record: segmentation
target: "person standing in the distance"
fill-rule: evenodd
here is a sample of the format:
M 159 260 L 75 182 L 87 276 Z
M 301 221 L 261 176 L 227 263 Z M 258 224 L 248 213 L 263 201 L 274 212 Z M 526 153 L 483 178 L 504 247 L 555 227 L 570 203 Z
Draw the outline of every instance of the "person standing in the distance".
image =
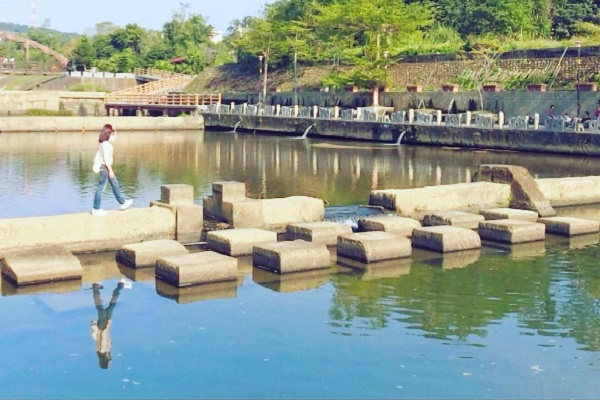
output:
M 125 199 L 121 193 L 120 186 L 113 169 L 113 159 L 114 151 L 112 143 L 117 139 L 117 133 L 111 124 L 107 124 L 101 129 L 98 140 L 99 144 L 94 160 L 93 171 L 100 174 L 98 184 L 93 203 L 92 215 L 98 216 L 102 216 L 106 215 L 106 211 L 101 208 L 101 204 L 102 194 L 108 182 L 110 183 L 114 196 L 120 205 L 120 209 L 124 210 L 130 207 L 134 203 L 132 199 Z

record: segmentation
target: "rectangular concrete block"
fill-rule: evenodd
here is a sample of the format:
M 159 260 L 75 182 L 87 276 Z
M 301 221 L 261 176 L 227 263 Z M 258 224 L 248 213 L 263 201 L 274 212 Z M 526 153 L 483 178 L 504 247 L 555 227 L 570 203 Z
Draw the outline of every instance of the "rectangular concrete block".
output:
M 480 223 L 478 231 L 482 239 L 507 243 L 514 244 L 538 241 L 545 239 L 545 225 L 539 223 L 517 220 L 494 220 Z
M 154 240 L 145 242 L 129 244 L 124 245 L 117 251 L 116 258 L 118 262 L 127 266 L 134 268 L 143 268 L 154 267 L 157 259 L 163 257 L 188 254 L 189 250 L 180 243 L 174 240 L 162 239 L 164 240 Z
M 229 181 L 220 181 L 216 182 L 213 182 L 212 188 L 213 196 L 214 200 L 219 204 L 226 202 L 232 202 L 241 201 L 246 199 L 246 190 L 245 183 L 241 182 Z
M 358 219 L 358 230 L 362 232 L 371 231 L 381 231 L 398 234 L 411 237 L 413 229 L 421 227 L 421 223 L 417 220 L 410 218 L 395 216 L 374 216 L 372 217 L 366 217 Z
M 282 274 L 311 270 L 330 268 L 331 264 L 330 252 L 325 244 L 319 243 L 312 243 L 302 240 L 289 241 L 274 243 L 269 243 L 255 246 L 252 254 L 254 266 L 264 268 Z
M 161 202 L 172 205 L 190 205 L 194 203 L 194 190 L 193 186 L 185 184 L 171 184 L 167 185 L 161 185 Z
M 286 226 L 286 236 L 287 240 L 304 240 L 308 242 L 321 243 L 331 246 L 337 245 L 337 239 L 339 235 L 345 235 L 352 234 L 352 229 L 350 225 L 326 221 L 321 221 L 317 222 L 293 223 Z
M 532 222 L 536 222 L 538 219 L 538 213 L 534 211 L 517 209 L 509 208 L 495 208 L 493 209 L 489 209 L 481 210 L 480 213 L 486 220 L 493 220 L 510 219 L 527 221 Z
M 447 225 L 470 229 L 478 229 L 479 223 L 486 219 L 481 215 L 459 211 L 450 210 L 448 211 L 441 211 L 425 215 L 423 222 L 423 226 L 434 226 Z
M 277 233 L 272 231 L 264 230 L 256 228 L 237 228 L 224 230 L 207 232 L 207 248 L 225 255 L 234 256 L 252 255 L 253 251 L 253 247 L 261 244 L 277 242 Z
M 237 272 L 238 260 L 234 258 L 210 251 L 167 257 L 157 258 L 155 272 L 157 277 L 178 287 L 227 281 L 232 280 L 237 280 Z
M 263 209 L 263 205 L 261 200 L 245 198 L 247 199 L 233 202 L 225 201 L 221 204 L 221 210 L 224 221 L 230 223 L 237 228 L 260 228 L 264 227 Z
M 365 263 L 369 263 L 400 258 L 410 257 L 412 253 L 412 248 L 411 241 L 405 236 L 393 233 L 377 231 L 372 231 L 338 236 L 337 249 L 337 253 L 338 257 L 344 257 Z
M 558 235 L 571 237 L 572 236 L 589 234 L 594 233 L 598 233 L 600 230 L 600 224 L 598 221 L 569 217 L 547 217 L 545 218 L 540 218 L 538 221 L 546 226 L 546 232 Z
M 176 226 L 175 239 L 182 244 L 196 243 L 200 241 L 202 234 L 204 218 L 204 207 L 197 204 L 176 206 L 156 201 L 152 201 L 150 204 L 151 208 L 154 206 L 168 208 L 174 212 L 176 220 Z
M 263 207 L 264 226 L 269 229 L 279 230 L 280 229 L 285 230 L 287 225 L 291 223 L 299 223 L 323 221 L 325 210 L 324 203 L 322 199 L 305 196 L 291 196 L 291 197 L 261 200 Z
M 16 284 L 17 286 L 75 279 L 81 279 L 83 272 L 79 259 L 63 247 L 53 246 L 48 247 L 32 248 L 25 248 L 18 250 L 4 252 L 0 261 L 2 275 L 12 282 Z
M 511 197 L 511 186 L 506 184 L 482 182 L 430 186 L 421 188 L 375 190 L 370 193 L 369 205 L 379 205 L 396 211 L 398 215 L 412 218 L 421 219 L 427 214 L 441 211 L 454 210 L 474 212 L 487 208 L 507 207 Z
M 412 241 L 412 246 L 443 253 L 463 250 L 476 249 L 481 247 L 481 240 L 478 234 L 470 229 L 446 225 L 442 226 L 425 227 L 413 230 Z

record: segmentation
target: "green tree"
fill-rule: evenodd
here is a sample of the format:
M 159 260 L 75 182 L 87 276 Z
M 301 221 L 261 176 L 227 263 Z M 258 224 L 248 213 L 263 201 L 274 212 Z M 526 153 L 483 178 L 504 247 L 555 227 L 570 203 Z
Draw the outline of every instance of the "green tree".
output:
M 321 33 L 321 37 L 325 43 L 331 43 L 328 38 L 333 38 L 333 42 L 338 44 L 341 59 L 349 64 L 354 65 L 354 69 L 352 73 L 346 76 L 340 75 L 340 83 L 353 84 L 373 89 L 373 105 L 378 107 L 379 86 L 383 80 L 386 61 L 382 55 L 395 52 L 406 38 L 415 34 L 421 34 L 422 30 L 434 22 L 432 10 L 430 6 L 420 3 L 406 4 L 404 0 L 346 0 L 335 2 L 329 5 L 317 5 L 316 27 Z
M 71 54 L 71 63 L 76 69 L 81 71 L 91 67 L 93 63 L 96 59 L 96 53 L 91 41 L 85 34 L 81 38 L 78 44 L 73 50 Z

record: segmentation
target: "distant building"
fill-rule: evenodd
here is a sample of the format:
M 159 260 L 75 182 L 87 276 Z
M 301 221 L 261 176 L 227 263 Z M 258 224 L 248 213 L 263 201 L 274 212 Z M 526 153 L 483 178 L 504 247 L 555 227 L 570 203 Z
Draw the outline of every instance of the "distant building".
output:
M 221 31 L 217 30 L 213 30 L 211 36 L 210 35 L 210 40 L 215 44 L 222 42 L 223 38 L 223 34 Z

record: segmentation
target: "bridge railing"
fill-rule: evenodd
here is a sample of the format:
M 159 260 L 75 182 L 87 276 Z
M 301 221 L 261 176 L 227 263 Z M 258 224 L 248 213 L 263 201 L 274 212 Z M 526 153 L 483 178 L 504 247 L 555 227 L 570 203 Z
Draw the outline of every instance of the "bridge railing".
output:
M 147 83 L 112 93 L 109 97 L 113 95 L 126 94 L 147 94 L 174 91 L 184 89 L 191 80 L 191 76 L 175 76 L 167 79 L 163 79 Z
M 167 79 L 175 77 L 190 77 L 189 75 L 168 71 L 166 71 L 154 68 L 134 68 L 134 74 L 142 76 L 147 76 L 159 79 Z
M 221 95 L 217 93 L 202 94 L 180 93 L 158 94 L 115 93 L 107 96 L 106 104 L 127 104 L 145 106 L 163 105 L 168 106 L 194 106 L 216 104 L 221 103 Z

